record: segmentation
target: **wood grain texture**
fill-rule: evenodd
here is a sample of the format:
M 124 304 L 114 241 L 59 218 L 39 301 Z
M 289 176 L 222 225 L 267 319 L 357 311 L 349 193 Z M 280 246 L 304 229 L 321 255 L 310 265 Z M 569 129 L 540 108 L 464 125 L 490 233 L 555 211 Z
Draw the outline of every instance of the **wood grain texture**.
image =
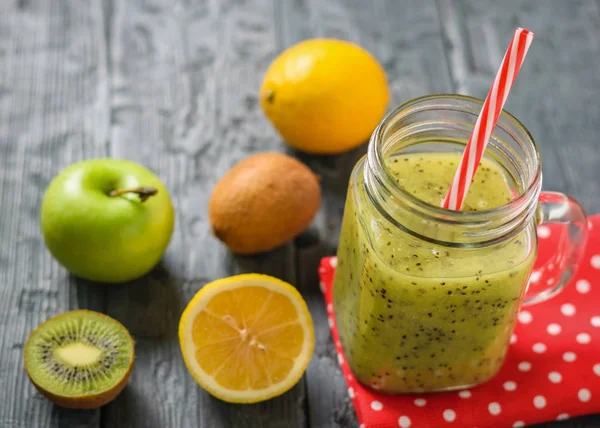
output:
M 438 92 L 452 92 L 444 57 L 436 5 L 433 1 L 421 1 L 418 7 L 407 7 L 402 2 L 392 1 L 365 2 L 357 1 L 348 2 L 339 0 L 323 2 L 283 2 L 282 15 L 284 48 L 296 42 L 307 34 L 311 37 L 335 37 L 350 40 L 360 44 L 372 52 L 385 67 L 392 93 L 393 105 L 403 102 L 413 97 Z M 297 154 L 323 178 L 322 184 L 324 195 L 322 209 L 314 225 L 315 230 L 298 242 L 298 284 L 306 297 L 316 325 L 317 343 L 315 357 L 308 368 L 307 377 L 308 408 L 311 427 L 358 427 L 352 405 L 348 396 L 345 381 L 338 365 L 335 349 L 330 336 L 326 312 L 322 298 L 317 290 L 318 280 L 316 269 L 321 256 L 334 254 L 337 245 L 349 175 L 356 161 L 366 153 L 366 144 L 348 153 L 334 157 L 317 157 Z M 428 52 L 427 57 L 421 52 Z
M 276 54 L 305 37 L 336 37 L 351 40 L 369 49 L 385 65 L 395 105 L 413 97 L 438 92 L 460 92 L 484 98 L 514 28 L 522 24 L 538 35 L 506 106 L 534 133 L 544 160 L 544 188 L 572 193 L 591 213 L 600 211 L 597 143 L 600 90 L 600 15 L 598 1 L 456 0 L 396 1 L 320 0 L 120 0 L 58 1 L 9 0 L 0 3 L 0 234 L 0 428 L 61 427 L 324 427 L 356 428 L 358 424 L 338 365 L 318 284 L 316 268 L 321 257 L 335 253 L 350 169 L 366 150 L 366 145 L 338 157 L 316 157 L 294 152 L 281 141 L 260 110 L 256 94 L 265 70 Z M 293 390 L 274 400 L 256 405 L 229 405 L 213 398 L 195 384 L 182 363 L 177 337 L 177 321 L 187 302 L 207 281 L 241 272 L 260 272 L 275 275 L 297 285 L 308 302 L 315 324 L 318 345 L 305 377 Z M 60 169 L 77 160 L 105 156 L 131 159 L 147 165 L 162 178 L 172 194 L 177 213 L 176 232 L 163 262 L 148 276 L 125 286 L 108 287 L 72 278 L 49 257 L 39 231 L 38 209 L 45 187 Z M 234 164 L 251 153 L 268 150 L 287 151 L 304 161 L 323 177 L 323 207 L 311 229 L 288 245 L 259 257 L 233 257 L 210 233 L 206 216 L 208 198 L 215 182 Z M 75 412 L 54 407 L 38 395 L 23 375 L 22 346 L 30 330 L 55 313 L 81 307 L 105 312 L 123 322 L 135 336 L 137 357 L 131 382 L 117 400 L 99 411 Z M 539 425 L 546 428 L 591 427 L 600 425 L 600 416 L 591 416 Z
M 450 65 L 450 72 L 456 92 L 482 97 L 486 95 L 514 29 L 521 25 L 533 31 L 536 36 L 520 74 L 507 101 L 505 108 L 519 118 L 530 131 L 539 147 L 542 157 L 544 177 L 543 189 L 566 192 L 577 198 L 590 213 L 600 211 L 600 175 L 596 142 L 598 129 L 597 120 L 600 114 L 600 34 L 600 10 L 598 2 L 585 0 L 532 2 L 525 0 L 502 2 L 470 0 L 436 0 L 439 8 L 443 36 Z
M 25 375 L 22 362 L 23 345 L 30 331 L 41 322 L 57 313 L 81 306 L 104 310 L 104 287 L 90 286 L 69 276 L 53 262 L 43 243 L 39 227 L 38 211 L 44 190 L 51 178 L 63 167 L 81 158 L 105 156 L 108 138 L 108 113 L 105 58 L 103 50 L 102 16 L 98 1 L 87 6 L 80 2 L 21 2 L 9 1 L 0 3 L 0 240 L 0 423 L 0 427 L 67 427 L 94 428 L 100 426 L 100 411 L 68 411 L 51 405 L 31 385 Z
M 164 180 L 172 195 L 177 214 L 175 234 L 162 264 L 149 276 L 124 287 L 111 289 L 107 295 L 107 312 L 124 323 L 137 341 L 136 366 L 129 386 L 120 397 L 103 411 L 103 424 L 122 427 L 305 427 L 304 381 L 282 396 L 258 405 L 232 405 L 214 399 L 193 381 L 182 361 L 177 336 L 178 320 L 186 304 L 197 291 L 209 281 L 242 272 L 266 273 L 294 282 L 294 251 L 291 245 L 273 252 L 267 256 L 240 258 L 233 256 L 211 235 L 207 218 L 207 202 L 214 184 L 232 165 L 254 152 L 281 148 L 281 144 L 262 116 L 257 100 L 257 88 L 275 48 L 273 1 L 175 2 L 166 0 L 147 2 L 114 2 L 110 31 L 111 99 L 112 119 L 110 152 L 112 156 L 131 159 L 150 167 Z

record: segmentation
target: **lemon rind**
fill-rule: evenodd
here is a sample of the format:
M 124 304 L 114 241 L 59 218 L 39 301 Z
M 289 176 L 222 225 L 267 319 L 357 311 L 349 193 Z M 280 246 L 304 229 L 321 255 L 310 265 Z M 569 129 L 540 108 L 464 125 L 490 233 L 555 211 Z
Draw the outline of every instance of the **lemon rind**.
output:
M 282 394 L 296 385 L 303 375 L 314 351 L 314 331 L 311 317 L 305 302 L 297 289 L 285 282 L 271 276 L 258 274 L 243 274 L 214 281 L 204 286 L 192 299 L 181 316 L 179 327 L 179 337 L 184 361 L 190 373 L 199 385 L 216 397 L 224 401 L 234 403 L 253 403 L 266 400 Z M 259 286 L 288 297 L 296 309 L 298 320 L 306 333 L 301 352 L 295 359 L 293 368 L 286 379 L 263 389 L 248 389 L 240 391 L 225 388 L 215 381 L 213 377 L 206 373 L 197 362 L 195 356 L 196 349 L 192 336 L 192 329 L 193 321 L 196 317 L 206 306 L 212 297 L 223 291 L 233 290 L 241 286 Z

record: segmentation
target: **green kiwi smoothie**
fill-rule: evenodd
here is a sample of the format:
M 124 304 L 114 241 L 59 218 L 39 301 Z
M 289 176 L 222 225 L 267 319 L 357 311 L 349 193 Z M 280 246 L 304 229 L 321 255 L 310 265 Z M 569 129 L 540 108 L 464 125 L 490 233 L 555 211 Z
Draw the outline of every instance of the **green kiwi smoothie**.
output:
M 362 176 L 355 173 L 355 186 L 351 185 L 347 198 L 338 252 L 338 263 L 333 293 L 336 322 L 346 358 L 356 378 L 362 383 L 374 389 L 392 393 L 401 393 L 455 389 L 484 382 L 493 376 L 501 366 L 536 253 L 535 235 L 529 227 L 500 243 L 485 247 L 453 246 L 420 239 L 383 220 L 375 222 L 374 207 L 369 203 Z M 404 190 L 433 205 L 440 206 L 460 160 L 459 153 L 424 153 L 392 156 L 386 160 L 387 171 Z M 484 159 L 479 167 L 463 207 L 463 211 L 485 211 L 501 206 L 512 199 L 509 176 L 501 166 L 492 160 Z

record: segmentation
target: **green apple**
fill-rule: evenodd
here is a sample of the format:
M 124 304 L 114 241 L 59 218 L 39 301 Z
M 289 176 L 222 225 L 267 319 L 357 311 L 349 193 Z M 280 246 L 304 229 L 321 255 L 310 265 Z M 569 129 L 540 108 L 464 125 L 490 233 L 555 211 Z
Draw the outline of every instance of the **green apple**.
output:
M 158 263 L 169 243 L 174 227 L 174 211 L 169 194 L 159 179 L 148 169 L 131 161 L 112 159 L 94 159 L 76 163 L 66 168 L 53 179 L 45 193 L 41 209 L 41 225 L 46 245 L 58 262 L 74 275 L 95 281 L 110 283 L 121 283 L 137 278 L 147 273 Z

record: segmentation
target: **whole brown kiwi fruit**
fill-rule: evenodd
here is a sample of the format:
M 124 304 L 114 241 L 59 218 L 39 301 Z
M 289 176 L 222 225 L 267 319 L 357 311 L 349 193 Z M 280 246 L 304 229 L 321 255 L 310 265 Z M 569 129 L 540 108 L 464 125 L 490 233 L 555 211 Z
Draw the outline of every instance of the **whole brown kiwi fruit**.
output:
M 285 243 L 301 233 L 307 228 L 315 216 L 320 206 L 321 194 L 318 178 L 307 166 L 292 157 L 277 152 L 267 152 L 250 156 L 237 164 L 222 177 L 213 190 L 209 203 L 209 216 L 213 233 L 235 253 L 244 254 L 252 254 L 268 251 Z
M 125 387 L 129 378 L 134 360 L 134 343 L 126 328 L 119 322 L 103 314 L 87 310 L 75 310 L 58 315 L 39 325 L 30 335 L 24 347 L 24 364 L 26 372 L 34 386 L 47 398 L 56 404 L 68 408 L 91 409 L 99 407 L 113 400 Z

